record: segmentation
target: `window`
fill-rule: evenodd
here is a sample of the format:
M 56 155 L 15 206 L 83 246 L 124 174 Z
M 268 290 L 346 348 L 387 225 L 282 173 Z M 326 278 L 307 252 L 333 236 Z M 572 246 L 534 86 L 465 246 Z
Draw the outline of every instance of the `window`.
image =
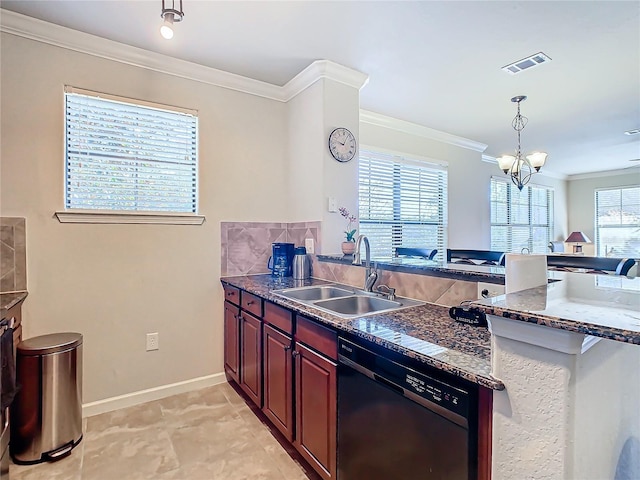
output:
M 65 204 L 66 210 L 91 210 L 193 213 L 197 213 L 197 117 L 195 112 L 114 97 L 66 87 L 65 91 L 66 153 Z
M 359 231 L 370 239 L 372 255 L 377 258 L 388 258 L 393 256 L 395 247 L 408 247 L 437 248 L 439 254 L 434 258 L 443 261 L 446 251 L 447 213 L 447 171 L 445 166 L 410 159 L 394 155 L 365 151 L 361 151 L 359 162 Z
M 597 256 L 603 256 L 629 258 L 640 258 L 640 185 L 620 188 L 596 190 L 595 194 L 596 226 L 595 225 Z
M 501 179 L 491 178 L 491 250 L 520 253 L 524 247 L 532 253 L 547 253 L 547 247 L 553 236 L 553 204 L 554 200 L 553 190 L 547 187 L 532 185 L 525 186 L 520 192 L 515 185 Z

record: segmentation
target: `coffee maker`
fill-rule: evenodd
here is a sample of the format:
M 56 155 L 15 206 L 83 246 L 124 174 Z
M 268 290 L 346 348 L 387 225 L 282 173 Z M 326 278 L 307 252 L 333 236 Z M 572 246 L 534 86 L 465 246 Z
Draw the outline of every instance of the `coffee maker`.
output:
M 294 243 L 272 243 L 272 255 L 269 259 L 268 263 L 268 267 L 271 271 L 271 275 L 281 277 L 292 276 L 292 269 L 294 253 Z

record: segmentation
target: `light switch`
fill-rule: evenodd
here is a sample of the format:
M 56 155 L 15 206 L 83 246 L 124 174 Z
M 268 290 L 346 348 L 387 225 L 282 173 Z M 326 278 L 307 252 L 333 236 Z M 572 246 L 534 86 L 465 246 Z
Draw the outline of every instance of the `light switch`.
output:
M 337 205 L 336 198 L 334 197 L 329 197 L 328 200 L 328 211 L 331 212 L 337 212 Z

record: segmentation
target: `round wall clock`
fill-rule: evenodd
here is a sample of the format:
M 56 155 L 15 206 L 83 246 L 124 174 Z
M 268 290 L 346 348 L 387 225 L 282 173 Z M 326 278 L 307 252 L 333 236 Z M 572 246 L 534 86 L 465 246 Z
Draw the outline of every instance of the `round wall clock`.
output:
M 328 143 L 330 152 L 335 159 L 341 162 L 347 162 L 354 158 L 356 151 L 356 140 L 353 134 L 348 129 L 340 127 L 333 130 L 330 134 Z

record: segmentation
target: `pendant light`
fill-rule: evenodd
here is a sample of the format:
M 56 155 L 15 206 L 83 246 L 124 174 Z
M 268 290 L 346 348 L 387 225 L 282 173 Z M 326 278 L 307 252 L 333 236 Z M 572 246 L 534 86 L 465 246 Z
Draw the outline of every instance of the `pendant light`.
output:
M 174 34 L 173 29 L 173 24 L 182 21 L 184 14 L 182 10 L 182 0 L 178 0 L 178 7 L 176 10 L 176 0 L 162 0 L 162 11 L 161 16 L 163 19 L 163 23 L 160 28 L 160 32 L 163 37 L 168 40 L 172 38 Z

